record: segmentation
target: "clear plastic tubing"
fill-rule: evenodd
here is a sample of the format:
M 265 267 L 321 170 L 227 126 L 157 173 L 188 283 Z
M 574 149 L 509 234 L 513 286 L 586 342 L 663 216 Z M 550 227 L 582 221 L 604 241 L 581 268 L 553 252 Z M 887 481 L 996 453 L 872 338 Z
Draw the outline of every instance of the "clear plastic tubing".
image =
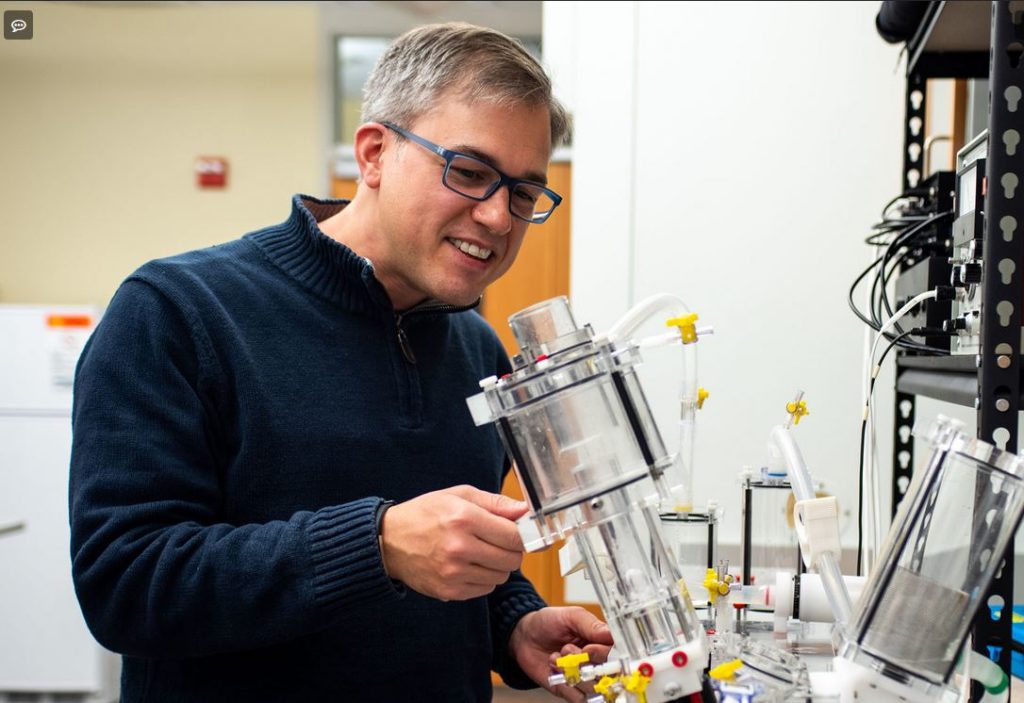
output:
M 829 552 L 819 555 L 814 565 L 821 576 L 825 591 L 834 615 L 836 624 L 842 632 L 848 622 L 852 609 L 852 603 L 835 556 Z M 797 501 L 810 500 L 817 498 L 809 472 L 797 445 L 788 429 L 777 425 L 772 431 L 772 439 L 781 451 L 788 469 L 790 482 Z
M 695 414 L 698 395 L 697 376 L 697 351 L 694 344 L 682 344 L 683 364 L 683 385 L 680 407 L 680 427 L 678 452 L 676 462 L 681 468 L 680 477 L 683 495 L 679 497 L 679 505 L 664 507 L 681 512 L 692 512 L 693 506 L 692 484 L 695 438 Z M 641 325 L 660 313 L 666 319 L 690 314 L 690 310 L 680 298 L 669 294 L 658 294 L 645 299 L 626 312 L 605 335 L 614 343 L 628 343 Z

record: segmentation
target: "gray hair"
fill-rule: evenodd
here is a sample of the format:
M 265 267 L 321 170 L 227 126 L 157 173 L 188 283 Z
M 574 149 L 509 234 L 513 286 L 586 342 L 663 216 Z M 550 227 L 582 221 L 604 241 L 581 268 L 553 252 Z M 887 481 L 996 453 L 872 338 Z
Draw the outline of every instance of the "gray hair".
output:
M 497 31 L 460 22 L 420 26 L 406 33 L 394 41 L 376 64 L 363 89 L 364 99 L 361 118 L 363 122 L 391 122 L 408 127 L 414 120 L 432 109 L 443 94 L 451 90 L 470 102 L 482 101 L 501 106 L 523 105 L 547 107 L 550 115 L 551 149 L 568 140 L 571 128 L 569 114 L 552 93 L 551 81 L 540 64 L 517 40 Z

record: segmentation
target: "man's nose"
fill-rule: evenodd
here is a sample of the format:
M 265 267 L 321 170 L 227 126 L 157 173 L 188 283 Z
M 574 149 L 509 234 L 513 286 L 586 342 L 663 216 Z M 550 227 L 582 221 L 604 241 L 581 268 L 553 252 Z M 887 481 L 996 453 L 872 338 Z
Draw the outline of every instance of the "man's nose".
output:
M 503 185 L 496 190 L 490 197 L 483 201 L 477 202 L 473 210 L 473 219 L 488 229 L 491 234 L 502 236 L 506 235 L 510 232 L 512 225 L 512 217 L 509 204 L 510 193 L 508 187 Z

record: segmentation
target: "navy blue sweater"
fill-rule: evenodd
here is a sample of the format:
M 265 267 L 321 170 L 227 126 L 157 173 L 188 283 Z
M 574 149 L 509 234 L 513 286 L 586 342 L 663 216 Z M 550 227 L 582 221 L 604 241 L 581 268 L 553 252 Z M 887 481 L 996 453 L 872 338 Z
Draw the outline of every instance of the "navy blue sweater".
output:
M 87 622 L 100 644 L 123 654 L 122 701 L 140 701 L 490 701 L 492 667 L 514 686 L 531 685 L 507 654 L 508 635 L 521 617 L 544 604 L 519 572 L 487 597 L 449 604 L 425 597 L 389 580 L 382 566 L 375 517 L 382 500 L 402 501 L 433 490 L 464 483 L 499 492 L 506 462 L 494 427 L 474 428 L 464 398 L 478 391 L 478 379 L 508 370 L 508 361 L 492 329 L 473 311 L 417 309 L 397 317 L 369 262 L 320 232 L 316 223 L 340 210 L 345 203 L 296 196 L 289 220 L 230 243 L 146 264 L 122 283 L 83 354 L 75 382 L 70 499 L 74 583 Z M 399 344 L 399 324 L 408 336 L 407 350 Z

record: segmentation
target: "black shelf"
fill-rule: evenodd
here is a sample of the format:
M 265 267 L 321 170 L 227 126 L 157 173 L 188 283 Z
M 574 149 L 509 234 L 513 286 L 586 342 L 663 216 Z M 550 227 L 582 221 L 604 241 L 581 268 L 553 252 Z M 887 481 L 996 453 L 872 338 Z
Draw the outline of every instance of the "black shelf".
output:
M 925 76 L 952 78 L 987 78 L 989 74 L 989 48 L 991 44 L 991 3 L 975 0 L 946 0 L 942 2 L 932 2 L 916 34 L 907 44 L 908 56 L 907 75 L 918 73 Z
M 985 163 L 985 177 L 988 187 L 984 200 L 982 299 L 979 354 L 940 358 L 902 354 L 897 358 L 893 445 L 893 512 L 902 498 L 912 475 L 914 447 L 910 431 L 915 419 L 915 397 L 922 396 L 977 409 L 977 436 L 989 442 L 1003 434 L 1007 451 L 1018 452 L 1018 416 L 1023 408 L 1020 309 L 1024 295 L 1024 204 L 1018 194 L 1024 181 L 1024 150 L 1015 147 L 1024 131 L 1024 111 L 1017 106 L 1024 84 L 1021 38 L 1024 34 L 1024 15 L 1008 0 L 948 0 L 930 4 L 916 34 L 907 43 L 908 55 L 904 129 L 903 190 L 908 193 L 926 175 L 922 169 L 928 78 L 976 78 L 988 80 L 989 98 L 988 130 L 990 146 Z M 1009 674 L 1012 637 L 1010 618 L 993 619 L 985 606 L 976 614 L 972 628 L 974 649 L 985 654 L 996 652 L 999 666 Z M 1014 558 L 1012 541 L 985 600 L 997 595 L 1005 603 L 1013 603 Z M 1000 319 L 999 307 L 1011 310 L 1010 324 Z M 973 685 L 971 701 L 981 697 L 982 688 Z
M 975 355 L 957 354 L 939 356 L 906 354 L 901 353 L 897 358 L 897 367 L 902 368 L 922 369 L 930 371 L 945 371 L 957 373 L 969 373 L 973 375 L 977 373 L 978 365 Z
M 896 387 L 898 392 L 930 398 L 963 406 L 974 407 L 978 392 L 978 380 L 976 375 L 943 371 L 931 371 L 916 369 L 906 369 L 903 373 L 899 374 Z

